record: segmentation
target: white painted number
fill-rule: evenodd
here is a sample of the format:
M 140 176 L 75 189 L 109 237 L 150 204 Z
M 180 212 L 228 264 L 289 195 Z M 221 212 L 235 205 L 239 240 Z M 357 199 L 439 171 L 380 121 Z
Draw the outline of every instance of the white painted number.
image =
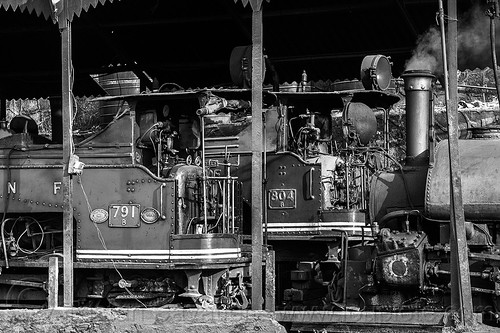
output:
M 118 214 L 120 214 L 120 216 L 122 219 L 123 220 L 129 216 L 129 213 L 133 219 L 134 217 L 135 219 L 135 210 L 132 206 L 132 208 L 129 212 L 129 206 L 125 206 L 115 205 L 117 206 L 112 206 L 112 210 L 113 208 L 115 211 L 113 215 L 114 218 L 118 218 Z
M 284 190 L 278 191 L 275 190 L 271 191 L 270 199 L 273 201 L 295 200 L 294 199 L 294 191 L 282 191 Z

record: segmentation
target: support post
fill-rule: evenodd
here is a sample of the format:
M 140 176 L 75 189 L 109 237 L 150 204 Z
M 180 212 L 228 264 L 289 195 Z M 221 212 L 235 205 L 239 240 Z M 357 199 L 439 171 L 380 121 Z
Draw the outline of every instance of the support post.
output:
M 67 18 L 67 13 L 63 12 L 59 19 L 59 26 L 61 34 L 62 70 L 62 108 L 63 130 L 63 182 L 62 186 L 63 192 L 63 251 L 64 261 L 63 265 L 64 269 L 64 307 L 72 307 L 74 298 L 73 291 L 73 197 L 72 178 L 68 171 L 68 167 L 72 151 L 73 144 L 72 140 L 72 120 L 73 116 L 72 81 L 72 56 L 71 23 Z M 66 5 L 68 0 L 64 0 Z
M 275 312 L 275 294 L 276 288 L 275 281 L 276 277 L 275 270 L 275 250 L 267 250 L 266 262 L 265 289 L 265 310 L 271 312 Z
M 262 269 L 263 221 L 263 197 L 262 193 L 263 187 L 262 181 L 263 177 L 262 164 L 263 142 L 262 127 L 263 129 L 262 114 L 262 103 L 263 99 L 262 94 L 263 72 L 263 41 L 262 10 L 260 5 L 253 7 L 252 20 L 252 135 L 252 202 L 251 207 L 252 219 L 252 260 L 251 264 L 252 278 L 252 310 L 262 310 L 262 289 L 263 285 L 262 280 L 263 274 Z
M 458 141 L 458 107 L 457 54 L 458 43 L 457 40 L 457 7 L 456 0 L 448 0 L 448 21 L 447 29 L 449 90 L 449 100 L 446 101 L 447 109 L 449 157 L 450 173 L 450 215 L 451 233 L 450 237 L 451 255 L 451 303 L 452 311 L 456 312 L 460 318 L 461 324 L 469 327 L 474 324 L 473 310 L 469 268 L 468 251 L 466 238 L 464 212 L 463 208 L 459 150 Z
M 49 259 L 49 266 L 48 289 L 48 308 L 51 309 L 58 307 L 58 286 L 59 280 L 58 282 L 59 266 L 59 258 L 55 256 L 51 256 Z

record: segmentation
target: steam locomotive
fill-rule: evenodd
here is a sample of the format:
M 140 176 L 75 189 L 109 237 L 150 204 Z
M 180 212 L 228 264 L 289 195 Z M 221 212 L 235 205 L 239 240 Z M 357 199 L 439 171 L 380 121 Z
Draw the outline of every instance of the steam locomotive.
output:
M 265 245 L 276 252 L 276 296 L 278 308 L 391 311 L 444 311 L 450 306 L 450 213 L 448 151 L 446 139 L 436 144 L 433 133 L 433 93 L 435 78 L 429 71 L 413 71 L 403 74 L 404 88 L 395 86 L 388 59 L 380 54 L 364 58 L 359 81 L 348 82 L 347 86 L 320 91 L 304 80 L 288 90 L 265 89 L 262 108 L 264 123 L 264 227 Z M 169 85 L 154 92 L 100 98 L 103 113 L 103 128 L 92 136 L 75 141 L 74 157 L 70 163 L 74 195 L 76 305 L 92 306 L 195 306 L 203 308 L 247 309 L 251 290 L 250 264 L 251 144 L 251 91 L 247 88 L 185 90 Z M 45 142 L 23 121 L 0 140 L 2 223 L 0 255 L 4 269 L 0 277 L 0 296 L 8 306 L 44 306 L 47 258 L 62 252 L 62 151 L 60 143 Z M 473 138 L 459 141 L 470 272 L 475 310 L 498 318 L 500 286 L 498 231 L 500 195 L 497 190 L 498 134 L 492 129 L 475 128 Z M 390 152 L 390 111 L 400 100 L 403 89 L 406 103 L 406 161 Z

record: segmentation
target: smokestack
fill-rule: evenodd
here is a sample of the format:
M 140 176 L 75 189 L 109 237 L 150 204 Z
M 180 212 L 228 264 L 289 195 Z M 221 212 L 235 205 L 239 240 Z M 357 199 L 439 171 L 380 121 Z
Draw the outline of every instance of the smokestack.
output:
M 415 166 L 422 166 L 429 164 L 429 123 L 432 105 L 432 82 L 435 77 L 429 70 L 408 70 L 403 73 L 402 77 L 404 81 L 404 86 L 406 98 L 406 165 Z

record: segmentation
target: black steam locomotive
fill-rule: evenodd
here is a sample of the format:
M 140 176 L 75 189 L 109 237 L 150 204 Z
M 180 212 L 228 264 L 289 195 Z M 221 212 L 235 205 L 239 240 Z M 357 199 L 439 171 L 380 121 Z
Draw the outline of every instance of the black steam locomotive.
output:
M 276 252 L 276 299 L 279 308 L 391 311 L 444 311 L 450 306 L 450 221 L 448 151 L 445 140 L 436 144 L 433 135 L 433 74 L 422 70 L 403 74 L 404 88 L 395 86 L 386 56 L 367 56 L 362 64 L 361 79 L 321 90 L 304 80 L 286 90 L 264 89 L 263 117 L 264 121 L 264 233 L 266 246 Z M 252 124 L 249 89 L 202 89 L 184 90 L 171 86 L 154 92 L 101 98 L 107 119 L 98 133 L 76 142 L 71 167 L 74 188 L 76 300 L 79 305 L 108 306 L 196 306 L 204 308 L 247 309 L 251 290 L 250 266 L 251 140 Z M 44 303 L 47 258 L 62 251 L 62 145 L 43 141 L 25 124 L 0 140 L 2 222 L 1 257 L 5 268 L 0 277 L 0 297 L 10 306 L 37 306 Z M 480 139 L 460 140 L 460 151 L 470 273 L 475 311 L 498 316 L 500 287 L 498 234 L 500 195 L 496 192 L 499 138 L 492 130 L 474 129 Z M 404 163 L 390 151 L 390 112 L 399 103 L 404 89 L 406 104 L 406 158 Z

